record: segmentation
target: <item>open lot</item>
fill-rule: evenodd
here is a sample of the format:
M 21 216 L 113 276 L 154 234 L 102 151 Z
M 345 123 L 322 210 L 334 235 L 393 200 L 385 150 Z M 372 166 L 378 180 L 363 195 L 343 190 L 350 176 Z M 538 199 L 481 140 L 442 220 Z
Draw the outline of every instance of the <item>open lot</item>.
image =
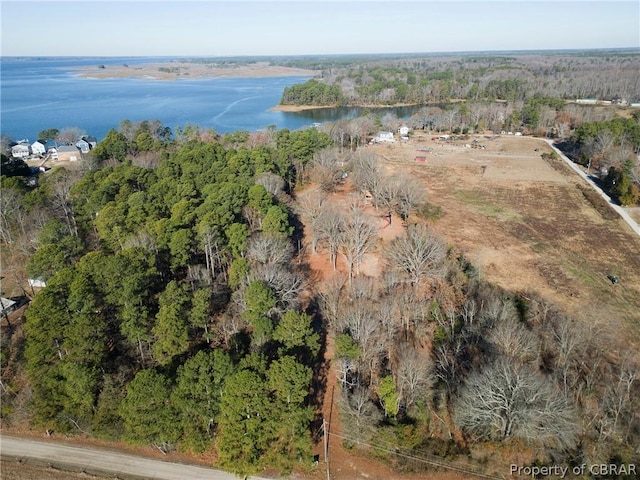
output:
M 371 147 L 385 160 L 385 165 L 390 171 L 407 170 L 424 181 L 429 202 L 442 208 L 442 217 L 432 221 L 433 227 L 444 235 L 476 265 L 484 278 L 511 291 L 543 295 L 568 313 L 588 321 L 604 321 L 614 333 L 624 331 L 626 340 L 638 347 L 640 335 L 640 239 L 605 203 L 594 200 L 587 185 L 560 160 L 544 160 L 540 154 L 552 151 L 543 140 L 529 137 L 506 136 L 472 136 L 463 140 L 450 141 L 434 140 L 432 136 L 419 132 L 408 141 Z M 621 282 L 614 286 L 607 275 L 617 275 Z

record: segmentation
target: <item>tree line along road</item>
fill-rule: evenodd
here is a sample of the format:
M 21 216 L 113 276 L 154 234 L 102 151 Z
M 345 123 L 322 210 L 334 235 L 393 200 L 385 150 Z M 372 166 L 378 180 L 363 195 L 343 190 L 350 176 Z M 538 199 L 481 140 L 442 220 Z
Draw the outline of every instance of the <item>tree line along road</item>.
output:
M 190 480 L 238 480 L 238 477 L 226 472 L 200 466 L 174 463 L 151 459 L 105 450 L 72 446 L 2 435 L 0 439 L 0 455 L 4 460 L 23 461 L 36 461 L 50 465 L 62 470 L 77 471 L 103 476 L 108 475 L 119 479 Z M 252 480 L 266 480 L 259 477 L 251 477 Z

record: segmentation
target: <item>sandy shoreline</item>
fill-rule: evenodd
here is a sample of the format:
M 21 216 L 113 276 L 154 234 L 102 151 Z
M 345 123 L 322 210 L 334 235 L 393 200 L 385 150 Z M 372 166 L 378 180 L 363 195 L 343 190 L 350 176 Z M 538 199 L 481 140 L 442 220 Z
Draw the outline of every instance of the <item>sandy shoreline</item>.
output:
M 101 79 L 110 78 L 138 78 L 152 80 L 198 79 L 227 77 L 254 78 L 297 76 L 315 76 L 318 72 L 306 69 L 271 65 L 267 62 L 260 62 L 243 65 L 223 65 L 188 62 L 160 62 L 134 65 L 99 65 L 84 67 L 80 67 L 70 70 L 80 77 Z
M 321 106 L 315 105 L 278 105 L 269 109 L 270 111 L 293 112 L 297 112 L 318 109 L 322 109 L 335 108 L 337 105 L 325 105 Z
M 270 111 L 295 112 L 305 111 L 307 110 L 322 109 L 339 108 L 339 105 L 278 105 L 271 108 Z M 373 110 L 389 108 L 410 107 L 415 107 L 420 105 L 418 104 L 410 104 L 403 103 L 399 104 L 383 105 L 368 104 L 356 105 L 358 104 L 343 105 L 344 108 L 354 108 L 369 109 Z

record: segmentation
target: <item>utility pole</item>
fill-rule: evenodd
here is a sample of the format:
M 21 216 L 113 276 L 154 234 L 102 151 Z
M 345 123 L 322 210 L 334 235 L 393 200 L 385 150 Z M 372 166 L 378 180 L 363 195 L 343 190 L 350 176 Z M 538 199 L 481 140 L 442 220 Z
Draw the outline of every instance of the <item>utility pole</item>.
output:
M 323 429 L 324 451 L 324 456 L 326 468 L 326 472 L 327 480 L 330 480 L 330 476 L 328 458 L 328 425 L 323 416 Z

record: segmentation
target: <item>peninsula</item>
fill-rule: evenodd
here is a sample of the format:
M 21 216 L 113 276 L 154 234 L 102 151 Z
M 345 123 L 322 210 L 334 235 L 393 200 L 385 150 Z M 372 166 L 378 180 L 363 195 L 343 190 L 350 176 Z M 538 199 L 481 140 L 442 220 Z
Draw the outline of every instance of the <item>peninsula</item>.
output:
M 268 62 L 258 62 L 245 64 L 203 63 L 184 61 L 163 62 L 139 64 L 105 65 L 96 65 L 77 68 L 73 70 L 81 77 L 94 78 L 137 78 L 161 80 L 196 79 L 226 77 L 257 78 L 297 76 L 312 76 L 318 73 L 313 70 L 299 68 L 273 65 Z

